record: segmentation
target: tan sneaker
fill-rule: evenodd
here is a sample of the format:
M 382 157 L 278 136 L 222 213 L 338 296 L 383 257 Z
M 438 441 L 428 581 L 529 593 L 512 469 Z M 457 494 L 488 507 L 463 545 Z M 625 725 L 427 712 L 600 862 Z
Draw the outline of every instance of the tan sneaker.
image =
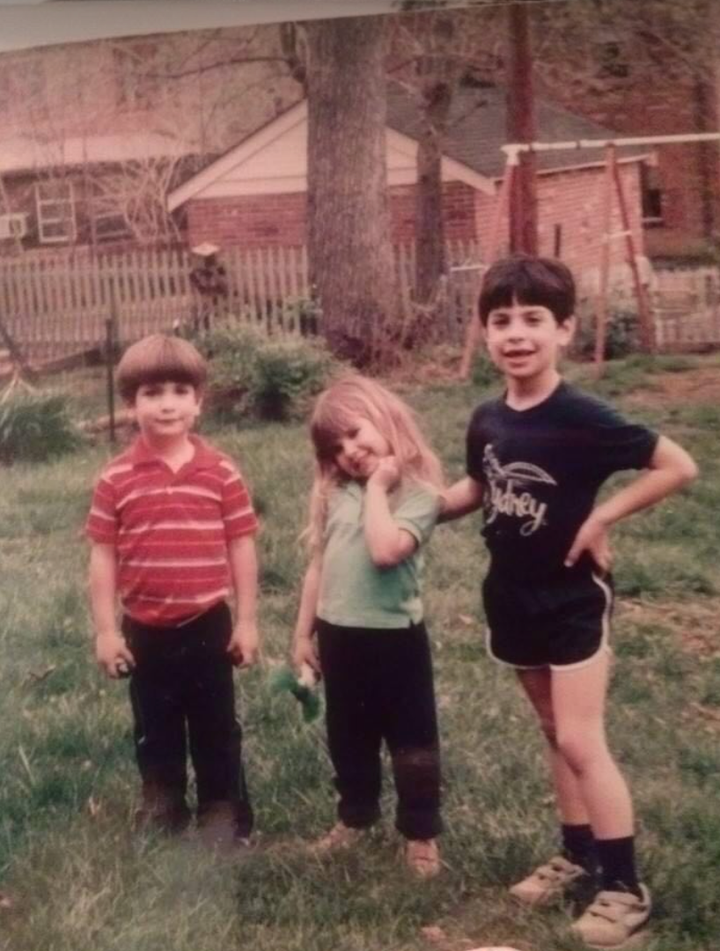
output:
M 579 937 L 590 947 L 601 949 L 622 949 L 636 947 L 648 938 L 649 932 L 643 929 L 650 916 L 652 904 L 649 890 L 641 884 L 642 899 L 627 891 L 601 891 L 579 919 L 571 927 L 572 932 Z
M 540 866 L 526 878 L 510 887 L 509 892 L 514 898 L 525 904 L 536 906 L 542 906 L 550 904 L 561 899 L 568 888 L 580 879 L 589 874 L 582 866 L 576 865 L 559 855 L 550 859 L 547 863 Z
M 363 830 L 347 826 L 339 820 L 330 831 L 312 844 L 312 849 L 315 853 L 324 854 L 349 848 L 356 844 L 362 834 Z
M 408 867 L 419 877 L 425 879 L 434 877 L 441 871 L 441 864 L 439 850 L 435 838 L 425 840 L 408 840 L 405 849 L 405 860 Z

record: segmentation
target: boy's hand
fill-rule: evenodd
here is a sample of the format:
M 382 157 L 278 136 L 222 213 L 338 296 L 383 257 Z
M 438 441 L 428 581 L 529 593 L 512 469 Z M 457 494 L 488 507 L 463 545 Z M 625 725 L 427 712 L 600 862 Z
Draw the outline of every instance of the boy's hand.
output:
M 368 484 L 372 484 L 377 485 L 386 491 L 389 491 L 395 487 L 400 480 L 400 470 L 395 456 L 387 456 L 379 459 L 375 469 L 368 479 Z
M 296 637 L 293 644 L 292 658 L 295 669 L 300 670 L 303 664 L 308 664 L 319 677 L 321 674 L 320 662 L 318 657 L 315 638 L 303 636 L 304 637 Z
M 96 635 L 96 658 L 99 665 L 111 679 L 117 679 L 126 675 L 135 665 L 135 660 L 123 637 L 117 632 Z
M 226 649 L 230 655 L 234 665 L 243 668 L 249 667 L 255 663 L 259 644 L 259 637 L 256 625 L 246 622 L 241 624 L 236 624 Z
M 597 565 L 603 572 L 608 572 L 612 564 L 612 554 L 609 542 L 608 526 L 592 513 L 581 526 L 565 559 L 565 567 L 572 567 L 586 550 Z

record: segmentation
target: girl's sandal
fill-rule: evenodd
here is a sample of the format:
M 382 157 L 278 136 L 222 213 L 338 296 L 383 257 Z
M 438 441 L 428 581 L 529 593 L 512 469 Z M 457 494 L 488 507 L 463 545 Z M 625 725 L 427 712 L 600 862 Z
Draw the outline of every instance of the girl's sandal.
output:
M 438 847 L 435 838 L 425 840 L 408 840 L 405 849 L 405 860 L 408 867 L 419 877 L 425 879 L 434 877 L 441 871 L 441 861 Z

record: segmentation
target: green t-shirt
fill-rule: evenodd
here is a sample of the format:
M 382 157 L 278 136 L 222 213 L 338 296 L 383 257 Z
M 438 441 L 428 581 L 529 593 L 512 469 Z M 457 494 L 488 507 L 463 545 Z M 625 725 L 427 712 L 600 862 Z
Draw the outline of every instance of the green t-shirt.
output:
M 399 527 L 411 533 L 418 543 L 417 551 L 401 563 L 392 567 L 380 568 L 373 563 L 364 536 L 365 487 L 357 482 L 350 482 L 335 489 L 329 501 L 317 613 L 322 620 L 342 626 L 380 628 L 400 628 L 422 621 L 423 610 L 420 594 L 420 578 L 423 564 L 422 545 L 429 539 L 439 512 L 439 493 L 426 485 L 405 481 L 390 496 L 390 506 L 393 517 Z

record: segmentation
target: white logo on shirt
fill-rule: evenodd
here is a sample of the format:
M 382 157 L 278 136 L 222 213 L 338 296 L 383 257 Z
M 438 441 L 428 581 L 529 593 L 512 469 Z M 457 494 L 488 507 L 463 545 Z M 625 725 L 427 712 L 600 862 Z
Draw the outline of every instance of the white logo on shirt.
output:
M 530 491 L 521 489 L 528 483 L 541 483 L 557 485 L 556 481 L 544 470 L 533 464 L 520 461 L 501 466 L 491 445 L 486 445 L 483 457 L 483 467 L 490 489 L 488 504 L 486 511 L 486 525 L 492 524 L 500 514 L 524 520 L 519 533 L 524 536 L 532 535 L 542 526 L 547 510 L 547 503 L 537 500 Z

